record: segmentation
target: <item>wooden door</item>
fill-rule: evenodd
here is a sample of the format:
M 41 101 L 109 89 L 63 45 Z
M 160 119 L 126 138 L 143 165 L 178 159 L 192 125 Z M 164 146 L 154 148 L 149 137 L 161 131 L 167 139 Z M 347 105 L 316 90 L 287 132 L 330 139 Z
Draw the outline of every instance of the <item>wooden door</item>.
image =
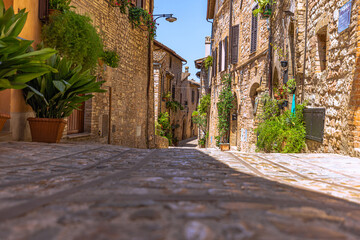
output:
M 68 121 L 68 134 L 73 134 L 80 133 L 84 132 L 84 114 L 85 104 L 83 103 L 79 109 L 80 110 L 74 110 L 72 114 L 69 116 Z

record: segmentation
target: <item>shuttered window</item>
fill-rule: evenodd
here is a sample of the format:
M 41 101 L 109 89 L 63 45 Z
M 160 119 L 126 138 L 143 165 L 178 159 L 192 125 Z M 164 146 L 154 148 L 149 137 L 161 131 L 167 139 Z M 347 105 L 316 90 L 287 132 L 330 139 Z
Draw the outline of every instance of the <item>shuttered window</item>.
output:
M 223 70 L 226 70 L 228 66 L 228 37 L 226 37 L 224 41 L 224 63 Z
M 48 17 L 48 1 L 50 0 L 39 0 L 39 13 L 38 13 L 40 21 L 45 22 L 47 21 Z
M 213 66 L 214 64 L 213 68 L 214 72 L 213 76 L 216 76 L 217 72 L 217 52 L 218 52 L 216 47 L 213 57 L 214 55 L 213 60 Z
M 258 29 L 258 17 L 253 15 L 252 16 L 252 21 L 251 38 L 251 53 L 255 52 L 257 48 L 257 35 Z M 258 7 L 257 5 L 253 10 L 257 9 Z
M 136 0 L 136 6 L 140 8 L 143 8 L 144 6 L 143 2 L 145 1 L 143 0 Z
M 219 68 L 219 72 L 223 71 L 222 70 L 222 41 L 220 41 L 219 46 L 219 58 L 218 62 Z
M 232 27 L 231 44 L 231 63 L 234 64 L 238 63 L 238 57 L 239 39 L 239 25 L 236 25 Z

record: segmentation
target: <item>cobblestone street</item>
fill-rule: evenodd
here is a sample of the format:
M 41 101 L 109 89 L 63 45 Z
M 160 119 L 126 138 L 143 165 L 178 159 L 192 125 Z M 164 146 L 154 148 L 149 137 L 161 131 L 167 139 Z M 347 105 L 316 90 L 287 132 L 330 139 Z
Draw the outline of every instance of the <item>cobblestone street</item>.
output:
M 107 145 L 62 144 L 54 145 L 34 143 L 12 142 L 0 144 L 0 239 L 132 239 L 141 240 L 164 239 L 168 240 L 274 239 L 360 239 L 359 163 L 358 159 L 338 155 L 312 154 L 283 155 L 277 154 L 244 154 L 237 152 L 223 152 L 213 149 L 196 149 L 193 142 L 181 144 L 182 148 L 174 148 L 163 150 L 148 150 L 130 149 Z

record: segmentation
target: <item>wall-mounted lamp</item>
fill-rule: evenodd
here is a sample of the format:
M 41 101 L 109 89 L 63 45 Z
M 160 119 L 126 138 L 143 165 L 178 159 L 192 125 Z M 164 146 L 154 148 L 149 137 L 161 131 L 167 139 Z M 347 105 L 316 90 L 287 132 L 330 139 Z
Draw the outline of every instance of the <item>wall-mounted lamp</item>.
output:
M 154 14 L 153 17 L 158 17 L 153 20 L 155 21 L 160 18 L 166 18 L 166 22 L 167 21 L 171 23 L 177 21 L 177 18 L 172 15 L 174 14 Z

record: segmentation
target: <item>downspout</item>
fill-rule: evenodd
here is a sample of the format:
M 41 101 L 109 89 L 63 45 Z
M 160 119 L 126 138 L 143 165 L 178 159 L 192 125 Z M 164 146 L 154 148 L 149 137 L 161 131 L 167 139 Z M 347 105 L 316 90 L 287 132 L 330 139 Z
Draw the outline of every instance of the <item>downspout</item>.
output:
M 149 115 L 150 101 L 149 103 L 150 97 L 150 87 L 152 80 L 151 82 L 152 77 L 151 73 L 152 65 L 152 40 L 149 32 L 148 37 L 148 75 L 147 94 L 147 107 L 146 126 L 145 136 L 146 140 L 146 146 L 149 150 L 150 146 L 149 131 Z M 151 0 L 149 4 L 150 4 L 149 7 L 150 12 L 153 12 L 153 0 Z M 153 137 L 155 137 L 155 127 L 153 127 L 154 131 L 153 133 Z M 154 100 L 153 102 L 153 106 L 155 104 Z
M 228 49 L 228 64 L 231 65 L 231 53 L 232 47 L 230 43 L 232 39 L 232 22 L 233 4 L 233 0 L 230 0 L 230 11 L 229 28 L 229 32 Z M 232 75 L 233 71 L 231 71 L 230 73 L 230 77 Z M 227 65 L 226 67 L 228 67 Z
M 111 136 L 112 130 L 111 132 L 112 128 L 111 125 L 112 109 L 112 87 L 109 87 L 109 113 L 108 126 L 109 124 L 108 129 L 108 144 L 111 144 Z
M 301 90 L 302 88 L 301 99 L 301 104 L 304 100 L 304 86 L 306 74 L 305 72 L 306 68 L 306 64 L 307 48 L 307 44 L 308 26 L 308 0 L 306 0 L 306 9 L 305 26 L 305 40 L 304 55 L 303 72 L 302 85 Z
M 269 40 L 269 47 L 268 45 L 269 50 L 268 54 L 269 62 L 269 73 L 268 80 L 269 92 L 270 98 L 272 95 L 272 78 L 273 58 L 272 54 L 273 50 L 272 43 L 272 32 L 271 25 L 271 21 L 269 18 L 268 22 Z

